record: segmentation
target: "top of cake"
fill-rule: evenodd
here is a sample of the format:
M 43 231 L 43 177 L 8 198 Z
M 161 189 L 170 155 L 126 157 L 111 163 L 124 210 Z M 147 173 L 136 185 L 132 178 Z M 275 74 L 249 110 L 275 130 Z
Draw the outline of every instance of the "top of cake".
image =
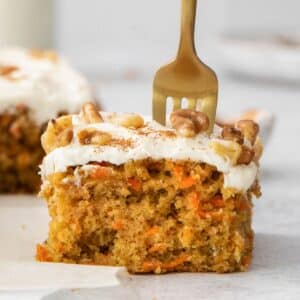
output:
M 15 48 L 0 49 L 0 113 L 8 109 L 13 109 L 14 105 L 23 104 L 30 108 L 31 113 L 35 121 L 39 124 L 46 122 L 51 118 L 56 117 L 58 113 L 65 112 L 74 113 L 79 110 L 83 103 L 91 99 L 91 93 L 87 81 L 79 74 L 62 58 L 52 51 L 30 50 Z
M 130 160 L 155 159 L 189 160 L 206 163 L 216 167 L 218 171 L 224 173 L 224 187 L 232 188 L 245 192 L 256 180 L 258 169 L 258 160 L 261 154 L 261 145 L 257 136 L 258 132 L 258 125 L 252 121 L 240 121 L 234 126 L 214 127 L 214 131 L 210 136 L 205 132 L 208 127 L 208 119 L 203 113 L 190 110 L 179 110 L 172 113 L 170 117 L 170 124 L 163 126 L 154 121 L 135 114 L 98 112 L 92 104 L 85 104 L 79 115 L 67 116 L 49 122 L 48 127 L 42 138 L 42 144 L 47 153 L 40 170 L 43 176 L 58 172 L 65 172 L 69 166 L 82 166 L 92 162 L 108 162 L 116 165 L 120 165 Z

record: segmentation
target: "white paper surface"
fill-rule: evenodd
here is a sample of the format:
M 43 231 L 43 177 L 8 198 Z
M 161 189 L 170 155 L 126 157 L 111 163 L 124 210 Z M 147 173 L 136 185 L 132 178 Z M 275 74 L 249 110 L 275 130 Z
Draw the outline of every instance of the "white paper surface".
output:
M 35 261 L 35 254 L 36 244 L 41 242 L 46 239 L 47 235 L 49 218 L 46 204 L 41 200 L 35 197 L 27 196 L 0 196 L 0 290 L 36 290 L 47 289 L 101 287 L 119 285 L 117 274 L 122 268 L 96 266 L 49 263 L 41 263 Z

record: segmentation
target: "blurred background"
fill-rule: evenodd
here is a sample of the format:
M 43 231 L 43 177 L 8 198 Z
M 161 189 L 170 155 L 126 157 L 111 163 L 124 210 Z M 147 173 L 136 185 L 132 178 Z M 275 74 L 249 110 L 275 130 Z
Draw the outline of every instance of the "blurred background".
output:
M 136 110 L 146 113 L 150 113 L 151 81 L 156 68 L 173 58 L 176 53 L 179 33 L 180 0 L 131 0 L 127 1 L 109 0 L 0 0 L 0 45 L 18 45 L 30 47 L 38 47 L 55 48 L 64 55 L 91 80 L 96 94 L 105 108 L 113 110 L 119 109 Z M 221 88 L 224 80 L 230 78 L 230 83 L 220 90 L 220 96 L 224 94 L 232 82 L 238 81 L 262 83 L 298 87 L 300 80 L 300 35 L 300 19 L 298 15 L 300 4 L 298 0 L 280 0 L 200 0 L 198 6 L 196 42 L 200 58 L 218 72 Z M 238 96 L 242 99 L 264 98 L 264 94 L 251 97 L 250 90 Z
M 105 110 L 136 111 L 145 114 L 151 114 L 151 86 L 154 73 L 159 67 L 172 59 L 176 54 L 179 35 L 180 7 L 180 0 L 131 0 L 127 1 L 111 0 L 0 0 L 0 46 L 15 45 L 30 47 L 54 48 L 69 59 L 73 65 L 86 75 L 92 84 L 95 95 Z M 286 101 L 290 98 L 299 99 L 300 91 L 300 19 L 298 15 L 300 4 L 299 0 L 270 0 L 199 0 L 198 5 L 196 44 L 200 58 L 217 72 L 220 84 L 219 114 L 232 114 L 248 108 L 257 107 L 276 112 L 281 110 L 282 101 Z M 296 110 L 289 106 L 287 110 L 291 109 L 291 115 Z

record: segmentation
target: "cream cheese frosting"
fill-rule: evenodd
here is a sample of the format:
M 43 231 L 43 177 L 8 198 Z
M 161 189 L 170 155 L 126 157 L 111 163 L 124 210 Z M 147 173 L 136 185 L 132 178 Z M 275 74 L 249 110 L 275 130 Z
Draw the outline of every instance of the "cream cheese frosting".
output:
M 91 93 L 87 81 L 70 66 L 63 58 L 56 56 L 54 60 L 42 55 L 35 57 L 34 51 L 16 48 L 9 48 L 0 50 L 0 68 L 11 67 L 15 70 L 8 76 L 0 76 L 0 113 L 6 110 L 11 109 L 16 105 L 21 103 L 29 107 L 33 118 L 38 124 L 42 124 L 52 118 L 55 118 L 59 112 L 66 111 L 70 113 L 74 113 L 79 110 L 83 103 L 91 99 Z
M 189 138 L 178 136 L 175 130 L 161 125 L 154 121 L 148 120 L 142 129 L 132 129 L 117 125 L 107 122 L 112 114 L 100 112 L 104 119 L 104 123 L 84 124 L 77 115 L 72 117 L 74 137 L 73 140 L 69 145 L 57 148 L 51 152 L 45 157 L 41 166 L 41 173 L 44 178 L 53 173 L 66 171 L 69 166 L 83 166 L 93 161 L 99 162 L 103 161 L 118 165 L 123 164 L 130 160 L 140 160 L 149 158 L 156 159 L 189 160 L 206 163 L 216 167 L 216 169 L 224 174 L 224 187 L 229 188 L 234 188 L 244 192 L 249 189 L 256 179 L 258 170 L 257 166 L 253 161 L 248 165 L 234 165 L 231 160 L 215 152 L 211 144 L 215 142 L 228 146 L 231 142 L 220 138 L 220 128 L 216 125 L 211 136 L 202 133 L 193 138 Z M 115 144 L 99 146 L 91 145 L 81 145 L 78 140 L 77 136 L 78 132 L 88 128 L 94 128 L 98 131 L 108 133 L 116 140 L 123 140 L 130 141 L 130 146 L 126 147 L 119 144 Z

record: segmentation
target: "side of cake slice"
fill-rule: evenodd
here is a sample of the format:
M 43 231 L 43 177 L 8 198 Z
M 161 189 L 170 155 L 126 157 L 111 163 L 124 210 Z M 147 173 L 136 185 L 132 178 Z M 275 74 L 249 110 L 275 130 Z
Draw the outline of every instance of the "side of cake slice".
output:
M 251 121 L 241 121 L 234 127 L 215 127 L 213 134 L 206 135 L 208 119 L 203 113 L 190 110 L 179 110 L 170 115 L 170 126 L 164 126 L 135 114 L 99 113 L 93 105 L 85 104 L 80 115 L 66 116 L 50 122 L 42 138 L 42 143 L 47 155 L 40 166 L 43 182 L 40 194 L 47 202 L 51 219 L 48 239 L 42 244 L 37 245 L 37 259 L 43 261 L 125 266 L 133 273 L 160 273 L 176 271 L 211 271 L 220 273 L 246 270 L 251 262 L 253 244 L 253 232 L 251 228 L 252 197 L 260 195 L 258 180 L 258 162 L 262 149 L 258 136 L 258 126 Z
M 90 100 L 91 96 L 90 89 L 85 79 L 69 66 L 67 62 L 52 51 L 29 50 L 16 48 L 6 48 L 0 50 L 0 193 L 37 192 L 40 185 L 40 179 L 38 175 L 38 166 L 41 162 L 44 152 L 40 143 L 40 137 L 50 119 L 55 118 L 62 114 L 79 112 L 81 105 L 86 101 Z

